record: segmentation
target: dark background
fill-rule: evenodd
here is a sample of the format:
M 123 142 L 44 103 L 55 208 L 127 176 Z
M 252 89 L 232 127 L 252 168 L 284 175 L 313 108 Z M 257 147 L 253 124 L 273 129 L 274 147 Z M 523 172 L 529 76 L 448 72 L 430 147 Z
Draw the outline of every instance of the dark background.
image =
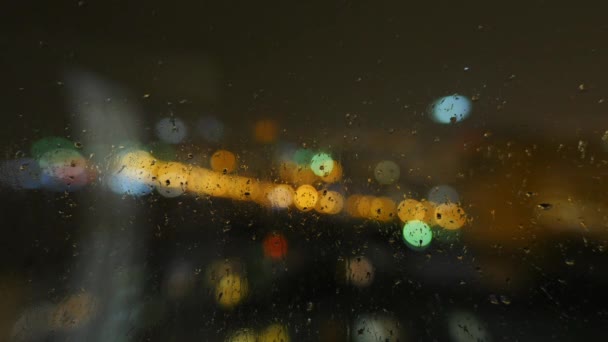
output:
M 473 312 L 486 323 L 493 340 L 519 341 L 596 339 L 606 323 L 606 185 L 608 151 L 600 138 L 607 129 L 608 23 L 604 18 L 606 7 L 598 1 L 581 4 L 546 1 L 508 2 L 383 2 L 321 1 L 293 2 L 184 1 L 180 2 L 64 1 L 4 3 L 0 5 L 0 101 L 2 159 L 13 159 L 26 152 L 33 141 L 52 134 L 78 140 L 83 134 L 74 128 L 65 74 L 72 70 L 86 70 L 129 90 L 124 97 L 143 109 L 137 122 L 147 140 L 156 121 L 171 112 L 190 122 L 204 113 L 214 113 L 231 129 L 219 145 L 247 155 L 260 174 L 270 174 L 262 167 L 273 158 L 273 148 L 253 145 L 249 132 L 254 120 L 273 117 L 281 123 L 280 140 L 320 147 L 332 146 L 357 190 L 384 194 L 388 189 L 366 185 L 369 169 L 378 158 L 397 158 L 403 170 L 416 169 L 403 177 L 402 189 L 420 198 L 435 184 L 452 183 L 474 219 L 454 243 L 435 243 L 423 254 L 407 249 L 399 239 L 399 224 L 382 224 L 354 219 L 272 211 L 245 203 L 194 198 L 165 199 L 155 194 L 137 199 L 111 194 L 99 183 L 73 194 L 0 189 L 3 234 L 0 244 L 0 288 L 8 302 L 1 329 L 9 332 L 22 311 L 44 302 L 58 302 L 68 293 L 85 286 L 109 302 L 119 287 L 109 280 L 117 267 L 142 275 L 138 295 L 147 315 L 117 329 L 115 333 L 131 340 L 162 341 L 221 340 L 230 329 L 248 326 L 260 327 L 277 319 L 289 326 L 292 341 L 328 340 L 326 322 L 334 322 L 345 340 L 350 322 L 362 312 L 389 312 L 400 321 L 408 340 L 447 340 L 446 313 L 459 307 Z M 172 300 L 164 297 L 163 282 L 172 264 L 181 262 L 203 270 L 214 258 L 241 258 L 251 275 L 252 297 L 232 312 L 217 309 L 199 278 L 187 298 Z M 558 229 L 538 222 L 537 206 L 545 192 L 586 203 L 597 219 L 587 228 Z M 430 101 L 456 92 L 478 97 L 472 117 L 456 126 L 440 126 L 430 121 L 425 112 Z M 363 254 L 376 264 L 376 278 L 370 288 L 358 289 L 340 283 L 335 264 L 339 257 Z M 270 266 L 260 261 L 260 239 L 270 231 L 282 231 L 291 241 L 288 259 Z M 89 330 L 43 335 L 40 340 L 98 340 L 109 316 L 117 313 L 107 304 Z M 194 138 L 179 148 L 182 152 L 214 150 Z M 507 295 L 510 303 L 493 304 L 493 297 Z M 85 276 L 95 262 L 101 265 L 96 276 Z M 589 145 L 585 157 L 580 155 L 579 140 Z M 539 198 L 525 199 L 527 190 L 539 193 Z M 345 114 L 358 115 L 352 126 Z

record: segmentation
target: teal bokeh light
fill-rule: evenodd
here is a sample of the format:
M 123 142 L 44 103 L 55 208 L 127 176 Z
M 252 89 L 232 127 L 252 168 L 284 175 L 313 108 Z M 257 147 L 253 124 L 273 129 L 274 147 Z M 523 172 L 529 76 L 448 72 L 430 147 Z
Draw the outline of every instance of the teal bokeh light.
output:
M 325 153 L 319 153 L 312 156 L 310 166 L 312 171 L 316 175 L 320 177 L 324 177 L 331 173 L 333 169 L 335 162 L 329 154 Z
M 403 228 L 403 238 L 407 246 L 415 250 L 422 250 L 429 246 L 432 240 L 433 236 L 431 228 L 427 224 L 422 221 L 418 220 L 411 220 L 406 223 Z
M 472 108 L 472 103 L 470 99 L 465 96 L 454 94 L 455 95 L 446 96 L 438 99 L 431 104 L 429 111 L 431 116 L 436 122 L 446 124 L 459 122 L 465 119 L 470 115 Z
M 314 151 L 307 149 L 301 148 L 297 150 L 296 150 L 293 156 L 293 161 L 300 165 L 309 165 L 314 155 Z

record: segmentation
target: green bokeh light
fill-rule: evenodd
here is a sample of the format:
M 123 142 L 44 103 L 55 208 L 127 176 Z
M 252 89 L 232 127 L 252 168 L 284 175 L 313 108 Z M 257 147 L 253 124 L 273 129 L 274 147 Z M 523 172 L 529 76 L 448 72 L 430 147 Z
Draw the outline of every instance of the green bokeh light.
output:
M 427 224 L 422 221 L 418 220 L 411 220 L 406 223 L 403 228 L 403 238 L 406 244 L 413 249 L 418 250 L 425 249 L 431 243 L 433 236 L 432 230 Z
M 318 153 L 311 158 L 311 162 L 310 166 L 312 171 L 316 175 L 320 177 L 324 177 L 331 173 L 333 169 L 334 165 L 334 161 L 330 155 L 325 153 Z
M 311 150 L 302 148 L 297 150 L 296 150 L 293 156 L 293 161 L 300 165 L 309 165 L 315 153 Z
M 30 150 L 31 154 L 34 159 L 38 159 L 44 154 L 52 150 L 59 149 L 70 149 L 75 150 L 76 148 L 73 142 L 65 138 L 61 137 L 54 136 L 50 136 L 38 140 L 33 143 Z

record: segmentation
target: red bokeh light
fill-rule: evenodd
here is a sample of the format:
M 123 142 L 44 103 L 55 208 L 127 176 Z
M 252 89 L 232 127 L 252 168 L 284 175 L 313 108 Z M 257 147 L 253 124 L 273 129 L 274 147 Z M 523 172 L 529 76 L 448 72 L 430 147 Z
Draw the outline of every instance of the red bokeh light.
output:
M 282 234 L 278 233 L 271 233 L 267 235 L 263 242 L 264 255 L 267 257 L 275 260 L 282 259 L 286 256 L 288 248 L 288 243 L 286 238 Z

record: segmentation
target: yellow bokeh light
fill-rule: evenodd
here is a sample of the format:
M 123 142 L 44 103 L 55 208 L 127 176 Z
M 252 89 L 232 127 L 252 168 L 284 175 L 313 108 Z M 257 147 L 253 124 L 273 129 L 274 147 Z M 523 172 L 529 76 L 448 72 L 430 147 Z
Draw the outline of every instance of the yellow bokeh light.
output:
M 174 197 L 183 194 L 186 190 L 187 186 L 187 182 L 191 168 L 187 165 L 180 163 L 171 162 L 167 163 L 159 163 L 157 171 L 157 189 L 160 194 L 167 197 Z
M 249 289 L 248 286 L 248 282 L 246 278 L 237 274 L 228 274 L 223 276 L 222 276 L 216 286 L 215 293 L 215 298 L 217 302 L 222 308 L 231 309 L 240 303 L 247 297 Z
M 289 162 L 284 162 L 280 164 L 279 169 L 279 177 L 282 181 L 292 183 L 294 182 L 294 176 L 296 171 L 298 167 L 296 163 L 287 161 Z
M 232 152 L 224 150 L 218 150 L 211 156 L 210 163 L 211 169 L 214 171 L 224 173 L 229 173 L 233 172 L 236 168 L 237 163 L 235 155 Z
M 343 209 L 344 205 L 344 200 L 343 196 L 339 193 L 335 191 L 322 190 L 318 192 L 319 194 L 319 199 L 315 208 L 316 212 L 327 214 L 337 214 Z
M 461 207 L 456 204 L 452 203 L 445 203 L 438 205 L 435 209 L 435 220 L 438 225 L 446 229 L 451 230 L 460 229 L 466 222 L 466 215 L 464 211 Z
M 426 209 L 421 202 L 411 199 L 406 199 L 399 203 L 397 208 L 397 212 L 398 216 L 402 222 L 405 222 L 413 220 L 417 220 L 424 221 L 426 215 Z
M 357 207 L 358 216 L 362 218 L 369 218 L 370 214 L 371 204 L 373 197 L 369 196 L 363 196 L 358 200 Z
M 313 210 L 315 207 L 319 199 L 318 191 L 311 185 L 305 184 L 297 188 L 294 198 L 294 203 L 297 209 L 304 212 Z
M 254 126 L 254 140 L 257 142 L 266 144 L 274 142 L 278 137 L 279 127 L 276 121 L 270 119 L 261 120 L 256 122 Z
M 228 190 L 225 185 L 221 174 L 199 167 L 193 167 L 188 176 L 188 190 L 198 194 L 213 196 L 224 196 Z
M 272 324 L 261 331 L 259 335 L 258 342 L 289 342 L 290 338 L 288 330 L 284 325 L 280 324 Z
M 375 220 L 382 221 L 389 221 L 396 216 L 396 205 L 394 201 L 389 198 L 385 197 L 378 197 L 372 199 L 370 205 L 369 217 Z
M 310 168 L 306 165 L 298 165 L 296 169 L 293 172 L 293 177 L 292 182 L 297 185 L 308 184 L 313 184 L 318 178 Z
M 347 214 L 353 217 L 360 217 L 360 215 L 358 211 L 358 206 L 359 202 L 363 196 L 357 194 L 349 196 L 346 200 L 345 205 L 345 210 Z
M 334 183 L 339 181 L 342 179 L 343 171 L 341 164 L 335 161 L 333 167 L 330 172 L 320 177 L 321 180 L 326 183 Z
M 238 200 L 253 200 L 262 196 L 262 190 L 258 181 L 252 178 L 233 176 L 225 176 L 227 191 L 226 196 L 233 199 Z

